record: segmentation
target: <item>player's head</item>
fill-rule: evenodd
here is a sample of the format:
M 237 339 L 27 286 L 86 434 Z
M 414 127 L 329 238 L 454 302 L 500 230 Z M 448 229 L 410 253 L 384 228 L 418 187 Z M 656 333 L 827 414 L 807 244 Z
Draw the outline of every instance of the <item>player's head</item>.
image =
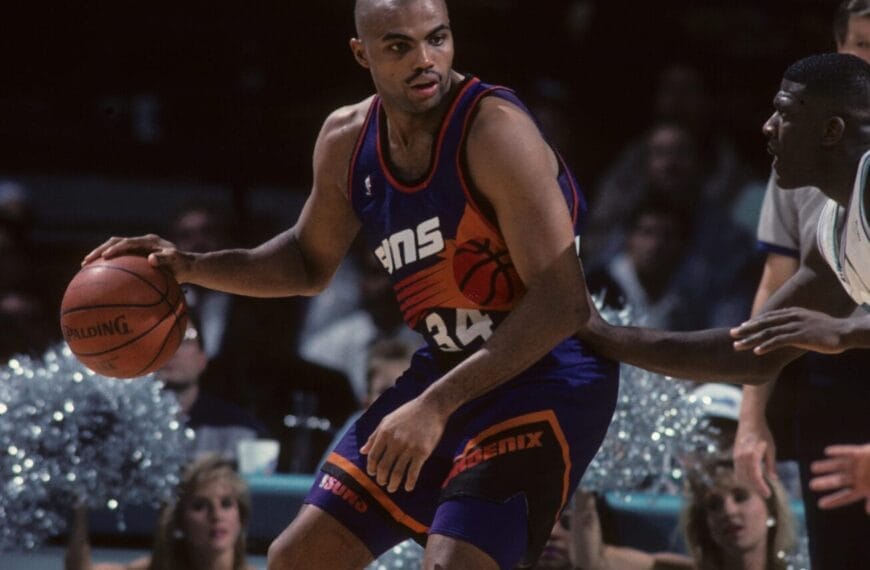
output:
M 453 40 L 445 0 L 356 0 L 355 7 L 356 37 L 350 40 L 350 46 L 355 58 L 360 65 L 369 70 L 378 93 L 386 104 L 403 112 L 414 114 L 422 113 L 436 108 L 450 89 L 453 54 Z
M 763 126 L 763 132 L 768 139 L 768 150 L 775 157 L 773 165 L 779 187 L 790 188 L 811 185 L 825 188 L 832 177 L 841 175 L 839 168 L 853 168 L 855 156 L 862 155 L 870 141 L 870 64 L 855 56 L 847 54 L 825 53 L 803 58 L 786 69 L 780 88 L 773 101 L 774 112 Z
M 838 52 L 850 54 L 860 57 L 866 61 L 870 62 L 870 0 L 845 0 L 836 8 L 833 24 L 834 36 Z

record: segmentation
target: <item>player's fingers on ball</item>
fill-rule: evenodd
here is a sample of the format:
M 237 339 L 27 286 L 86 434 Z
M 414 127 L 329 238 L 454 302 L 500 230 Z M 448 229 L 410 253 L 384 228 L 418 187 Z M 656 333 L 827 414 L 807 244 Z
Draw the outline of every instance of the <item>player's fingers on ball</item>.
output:
M 408 467 L 411 461 L 411 456 L 406 453 L 401 456 L 394 464 L 387 489 L 391 494 L 398 490 L 403 480 Z
M 107 248 L 109 248 L 122 239 L 118 237 L 112 237 L 107 240 L 95 248 L 84 257 L 82 264 L 83 265 L 101 257 Z

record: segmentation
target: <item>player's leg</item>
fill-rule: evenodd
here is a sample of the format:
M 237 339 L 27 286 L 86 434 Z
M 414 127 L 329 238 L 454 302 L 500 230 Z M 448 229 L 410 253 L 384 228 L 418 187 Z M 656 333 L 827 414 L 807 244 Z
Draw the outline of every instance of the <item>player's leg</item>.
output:
M 525 494 L 520 493 L 503 502 L 493 501 L 466 496 L 446 501 L 440 505 L 427 542 L 424 569 L 444 568 L 470 568 L 490 570 L 515 568 L 527 550 L 528 534 L 527 500 Z
M 533 565 L 544 547 L 554 523 L 602 441 L 615 405 L 617 388 L 616 367 L 612 366 L 573 370 L 567 379 L 560 374 L 536 374 L 532 382 L 524 382 L 525 376 L 457 410 L 443 437 L 455 442 L 452 467 L 441 487 L 440 502 L 429 530 L 431 545 L 427 545 L 427 562 L 442 563 L 444 568 L 464 568 L 475 557 L 486 561 L 489 567 L 508 569 Z M 454 425 L 464 432 L 463 438 L 451 433 Z
M 268 551 L 267 566 L 268 570 L 315 570 L 325 568 L 340 570 L 355 570 L 362 569 L 373 560 L 373 556 L 363 542 L 332 516 L 314 505 L 304 505 L 296 518 L 271 544 Z
M 428 541 L 425 554 L 423 569 L 428 570 L 458 568 L 473 568 L 479 570 L 498 570 L 499 566 L 493 558 L 475 546 L 464 541 L 440 535 L 431 535 Z

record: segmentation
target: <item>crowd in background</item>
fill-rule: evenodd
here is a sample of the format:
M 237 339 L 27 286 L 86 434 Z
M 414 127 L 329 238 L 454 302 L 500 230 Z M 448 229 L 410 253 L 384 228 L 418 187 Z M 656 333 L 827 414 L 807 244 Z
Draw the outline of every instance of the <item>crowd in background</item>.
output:
M 738 324 L 749 315 L 764 258 L 755 248 L 755 230 L 769 171 L 760 127 L 784 65 L 795 56 L 833 49 L 828 23 L 834 7 L 811 2 L 702 2 L 631 3 L 555 0 L 550 11 L 518 1 L 464 1 L 452 7 L 455 33 L 465 55 L 456 67 L 516 87 L 531 104 L 543 130 L 577 171 L 590 207 L 581 249 L 590 288 L 608 304 L 633 307 L 639 324 L 658 328 L 686 330 Z M 100 242 L 91 236 L 124 231 L 110 215 L 98 220 L 72 211 L 59 238 L 42 215 L 40 189 L 71 179 L 132 177 L 159 186 L 166 180 L 204 180 L 223 188 L 219 205 L 202 192 L 179 196 L 174 209 L 144 214 L 164 222 L 155 228 L 143 219 L 140 230 L 161 233 L 187 251 L 254 245 L 297 214 L 256 208 L 252 189 L 267 184 L 300 197 L 316 129 L 327 108 L 366 94 L 366 78 L 354 74 L 349 55 L 331 49 L 317 65 L 340 73 L 296 73 L 326 41 L 342 46 L 351 29 L 346 6 L 310 8 L 283 9 L 266 30 L 301 36 L 285 62 L 274 62 L 290 40 L 257 33 L 259 20 L 251 14 L 230 26 L 228 13 L 215 15 L 216 29 L 206 34 L 220 50 L 207 71 L 197 66 L 211 55 L 205 47 L 192 47 L 181 63 L 193 66 L 188 74 L 167 68 L 168 79 L 123 59 L 142 54 L 134 40 L 122 43 L 117 33 L 99 29 L 80 50 L 97 51 L 114 41 L 125 48 L 107 57 L 107 68 L 83 72 L 92 81 L 61 102 L 45 89 L 17 95 L 11 108 L 0 104 L 0 131 L 14 148 L 0 162 L 0 309 L 0 362 L 22 351 L 37 354 L 61 337 L 56 317 L 63 286 L 76 271 L 80 255 Z M 200 450 L 233 455 L 241 438 L 273 438 L 281 443 L 277 471 L 312 473 L 342 426 L 398 377 L 422 339 L 404 326 L 388 280 L 370 253 L 359 245 L 321 296 L 309 299 L 251 299 L 185 286 L 192 323 L 177 355 L 155 376 L 179 396 L 185 418 L 198 433 Z M 153 55 L 155 64 L 168 61 L 171 49 L 189 46 L 173 28 L 160 33 L 173 41 Z M 89 110 L 98 133 L 87 133 L 89 120 L 70 121 L 67 106 L 76 101 Z M 343 23 L 322 33 L 313 25 L 288 22 L 324 18 Z M 202 93 L 216 91 L 196 113 L 191 91 Z M 72 142 L 79 135 L 90 143 L 80 147 Z M 42 76 L 30 69 L 23 80 Z M 31 53 L 34 68 L 43 57 Z M 122 195 L 113 209 L 125 207 Z

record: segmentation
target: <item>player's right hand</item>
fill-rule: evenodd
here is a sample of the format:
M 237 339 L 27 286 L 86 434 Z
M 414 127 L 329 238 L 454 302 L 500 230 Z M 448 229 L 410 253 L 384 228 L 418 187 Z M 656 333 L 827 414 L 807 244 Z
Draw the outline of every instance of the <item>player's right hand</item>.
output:
M 733 452 L 735 475 L 737 481 L 754 489 L 765 498 L 770 498 L 771 490 L 765 479 L 765 475 L 769 479 L 776 479 L 776 450 L 772 434 L 766 422 L 762 421 L 755 423 L 740 421 L 738 427 Z
M 186 281 L 185 277 L 191 267 L 195 254 L 179 251 L 173 243 L 155 234 L 148 234 L 143 236 L 133 237 L 112 237 L 86 255 L 81 263 L 82 267 L 100 258 L 107 259 L 124 255 L 140 255 L 147 256 L 149 262 L 152 266 L 166 269 L 172 273 L 179 282 Z

